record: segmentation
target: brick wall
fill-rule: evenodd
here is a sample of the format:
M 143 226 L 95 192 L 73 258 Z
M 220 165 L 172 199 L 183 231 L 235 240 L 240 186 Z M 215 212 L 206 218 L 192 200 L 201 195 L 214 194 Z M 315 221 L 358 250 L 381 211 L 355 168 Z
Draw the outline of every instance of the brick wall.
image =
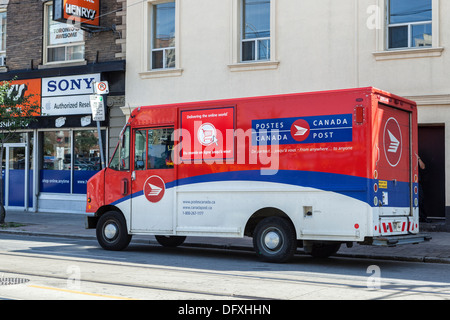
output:
M 121 48 L 120 44 L 116 44 L 116 40 L 121 36 L 120 32 L 106 31 L 104 32 L 94 33 L 85 33 L 85 58 L 89 64 L 96 61 L 97 53 L 98 51 L 99 62 L 118 60 L 115 56 L 116 52 L 121 52 Z M 122 4 L 118 4 L 116 0 L 102 0 L 100 14 L 101 12 L 100 25 L 102 27 L 111 28 L 113 25 L 116 26 L 122 23 L 122 19 L 115 14 L 122 8 Z
M 8 71 L 14 70 L 35 69 L 42 65 L 43 58 L 44 6 L 45 2 L 37 0 L 10 0 L 7 9 L 7 31 L 6 50 Z M 101 26 L 109 28 L 115 25 L 117 32 L 112 31 L 96 32 L 91 33 L 85 32 L 85 59 L 88 64 L 98 62 L 102 62 L 123 59 L 125 55 L 120 55 L 123 51 L 122 28 L 123 20 L 121 16 L 123 1 L 119 0 L 101 0 Z
M 35 68 L 42 63 L 43 10 L 43 2 L 34 0 L 10 0 L 7 9 L 7 34 L 6 45 L 7 49 L 6 53 L 7 59 L 6 64 L 9 70 L 31 69 L 31 59 Z

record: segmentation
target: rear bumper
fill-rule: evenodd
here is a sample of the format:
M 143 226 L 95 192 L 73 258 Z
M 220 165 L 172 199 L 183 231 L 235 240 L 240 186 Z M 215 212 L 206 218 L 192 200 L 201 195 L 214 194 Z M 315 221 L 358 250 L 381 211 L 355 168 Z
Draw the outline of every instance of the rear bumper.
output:
M 369 244 L 376 246 L 390 246 L 390 247 L 399 245 L 410 244 L 417 244 L 429 241 L 433 238 L 426 234 L 412 234 L 410 235 L 387 236 L 381 236 L 372 238 Z

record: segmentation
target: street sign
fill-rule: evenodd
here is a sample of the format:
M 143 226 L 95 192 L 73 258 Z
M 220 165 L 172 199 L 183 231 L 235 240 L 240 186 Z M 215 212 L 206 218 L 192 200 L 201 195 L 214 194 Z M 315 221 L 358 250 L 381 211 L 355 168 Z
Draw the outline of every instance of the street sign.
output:
M 101 95 L 90 95 L 90 104 L 92 112 L 92 115 L 93 121 L 105 121 L 105 114 L 104 97 Z
M 107 81 L 101 81 L 99 82 L 94 82 L 94 93 L 98 95 L 102 95 L 110 93 L 109 92 L 109 86 Z

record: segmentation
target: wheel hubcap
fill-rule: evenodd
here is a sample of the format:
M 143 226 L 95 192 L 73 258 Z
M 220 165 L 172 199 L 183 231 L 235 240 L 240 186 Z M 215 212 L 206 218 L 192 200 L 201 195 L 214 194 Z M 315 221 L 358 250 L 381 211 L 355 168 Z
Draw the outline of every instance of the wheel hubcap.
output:
M 267 232 L 264 238 L 264 244 L 267 248 L 271 250 L 275 250 L 280 246 L 281 240 L 280 234 L 277 232 L 272 230 L 272 231 Z
M 118 230 L 117 226 L 114 224 L 110 223 L 106 225 L 104 229 L 104 233 L 105 237 L 109 240 L 112 240 L 117 236 Z

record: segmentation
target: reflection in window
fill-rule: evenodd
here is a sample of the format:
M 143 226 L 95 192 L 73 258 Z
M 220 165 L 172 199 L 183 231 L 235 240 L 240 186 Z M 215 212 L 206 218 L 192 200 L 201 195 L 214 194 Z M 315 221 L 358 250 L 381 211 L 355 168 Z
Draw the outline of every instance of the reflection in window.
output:
M 243 61 L 270 60 L 270 0 L 242 0 L 242 40 L 241 53 Z
M 390 0 L 388 10 L 388 46 L 390 49 L 399 48 L 408 48 L 432 46 L 432 0 Z
M 101 169 L 100 148 L 98 144 L 98 132 L 95 130 L 85 130 L 81 131 L 74 131 L 74 170 L 89 171 L 98 171 Z
M 52 131 L 50 132 L 44 132 L 43 135 L 43 150 L 44 158 L 43 169 L 48 170 L 70 170 L 71 156 L 70 131 Z
M 152 35 L 153 39 L 152 44 L 152 69 L 156 69 L 175 68 L 175 2 L 170 2 L 158 4 L 153 6 L 153 14 Z

